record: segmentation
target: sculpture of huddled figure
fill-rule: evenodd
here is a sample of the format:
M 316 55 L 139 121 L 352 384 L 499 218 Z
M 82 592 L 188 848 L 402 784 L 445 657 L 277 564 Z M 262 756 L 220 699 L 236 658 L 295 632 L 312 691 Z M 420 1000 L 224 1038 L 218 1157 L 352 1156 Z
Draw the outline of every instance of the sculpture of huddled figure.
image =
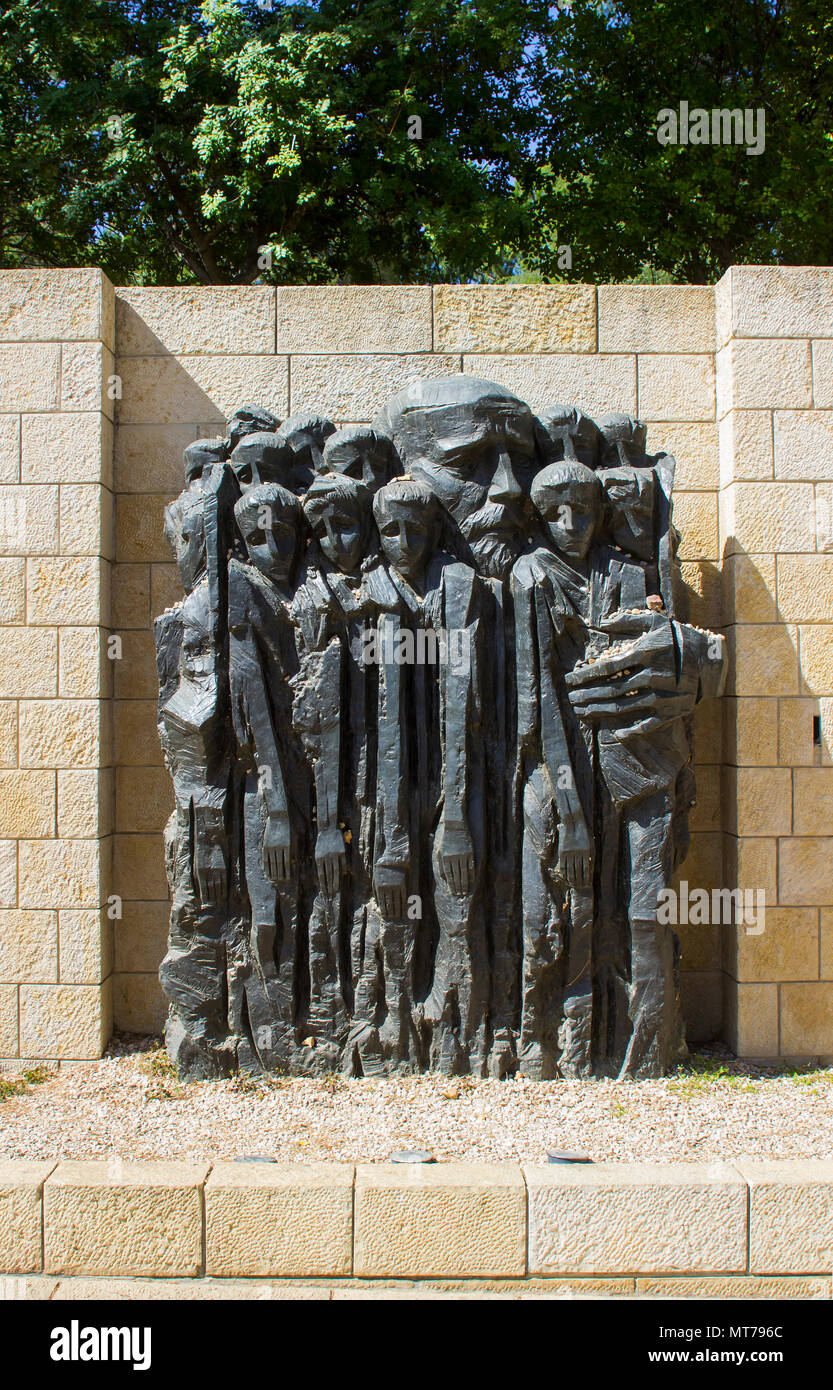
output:
M 675 461 L 667 454 L 647 455 L 646 427 L 626 414 L 592 418 L 573 405 L 555 404 L 537 413 L 494 382 L 460 376 L 414 382 L 387 403 L 373 423 L 341 425 L 310 410 L 283 422 L 255 404 L 237 409 L 223 438 L 196 441 L 185 450 L 186 488 L 166 511 L 166 531 L 181 572 L 186 597 L 156 620 L 160 734 L 176 797 L 165 841 L 172 902 L 170 943 L 159 973 L 169 1001 L 167 1044 L 182 1076 L 335 1070 L 366 1077 L 426 1070 L 478 1076 L 658 1076 L 675 1063 L 683 1049 L 676 936 L 658 921 L 657 904 L 688 846 L 687 815 L 693 803 L 692 712 L 697 699 L 720 693 L 725 663 L 723 639 L 684 623 L 674 608 L 681 589 L 671 508 Z

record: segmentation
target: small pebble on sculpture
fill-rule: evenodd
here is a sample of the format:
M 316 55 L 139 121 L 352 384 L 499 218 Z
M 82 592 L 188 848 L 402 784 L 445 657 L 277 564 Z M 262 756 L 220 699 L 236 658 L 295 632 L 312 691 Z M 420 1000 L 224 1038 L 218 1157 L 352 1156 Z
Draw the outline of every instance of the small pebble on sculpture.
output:
M 172 906 L 169 948 L 159 972 L 170 1007 L 165 1040 L 182 1077 L 196 1078 L 265 1071 L 375 1075 L 429 1070 L 479 1076 L 660 1076 L 683 1055 L 677 937 L 658 920 L 657 904 L 688 847 L 688 813 L 693 804 L 692 713 L 698 699 L 722 692 L 724 639 L 681 621 L 671 502 L 675 460 L 646 453 L 646 427 L 626 414 L 591 419 L 575 406 L 556 404 L 537 414 L 496 383 L 460 376 L 417 382 L 388 403 L 372 426 L 343 427 L 309 411 L 282 423 L 254 404 L 236 410 L 224 439 L 197 440 L 185 450 L 186 489 L 166 510 L 165 531 L 180 568 L 186 598 L 156 619 L 160 734 L 176 805 L 165 833 Z

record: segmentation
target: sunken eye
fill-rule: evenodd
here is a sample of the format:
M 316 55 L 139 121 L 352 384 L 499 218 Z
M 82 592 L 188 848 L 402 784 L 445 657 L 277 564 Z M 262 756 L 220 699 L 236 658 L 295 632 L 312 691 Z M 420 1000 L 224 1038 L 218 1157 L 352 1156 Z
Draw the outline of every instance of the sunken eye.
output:
M 265 543 L 266 537 L 264 530 L 256 529 L 249 534 L 248 539 L 249 543 L 255 546 L 259 546 Z

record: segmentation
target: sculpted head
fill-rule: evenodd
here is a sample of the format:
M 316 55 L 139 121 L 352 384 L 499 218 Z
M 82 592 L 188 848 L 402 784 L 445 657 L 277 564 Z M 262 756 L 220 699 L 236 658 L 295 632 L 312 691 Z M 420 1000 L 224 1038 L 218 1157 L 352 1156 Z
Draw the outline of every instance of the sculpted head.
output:
M 372 494 L 362 483 L 342 474 L 321 474 L 315 479 L 304 499 L 303 508 L 307 523 L 325 559 L 334 567 L 346 574 L 355 572 L 359 567 L 368 547 L 372 526 Z
M 247 402 L 236 409 L 227 424 L 227 446 L 230 454 L 244 436 L 251 433 L 273 433 L 280 427 L 280 420 L 265 408 Z
M 547 465 L 536 477 L 532 485 L 532 500 L 543 521 L 553 546 L 569 563 L 582 565 L 600 529 L 603 517 L 604 494 L 598 475 L 581 463 L 568 461 Z
M 392 438 L 405 470 L 427 483 L 456 522 L 481 571 L 496 578 L 505 575 L 524 542 L 528 488 L 540 462 L 536 444 L 534 417 L 527 406 L 504 388 L 492 382 L 459 376 L 447 378 L 418 380 L 391 400 L 380 414 L 378 426 Z
M 556 404 L 545 407 L 537 416 L 553 444 L 555 459 L 579 462 L 592 469 L 598 465 L 601 439 L 599 428 L 593 420 L 577 407 L 563 404 Z
M 250 562 L 265 575 L 278 584 L 285 584 L 292 578 L 299 556 L 304 527 L 304 512 L 298 499 L 292 492 L 276 483 L 266 483 L 249 488 L 234 508 L 236 522 L 245 542 Z
M 336 431 L 332 421 L 315 412 L 305 411 L 293 415 L 285 421 L 280 431 L 280 437 L 292 456 L 293 466 L 294 488 L 300 495 L 307 490 L 316 474 L 323 471 L 323 452 L 326 440 Z
M 606 531 L 611 542 L 629 554 L 643 561 L 651 560 L 654 553 L 656 475 L 652 469 L 621 467 L 602 471 L 599 475 L 605 494 L 607 506 Z
M 621 466 L 628 466 L 644 461 L 646 450 L 647 428 L 641 421 L 627 414 L 611 412 L 597 417 L 597 423 L 601 437 L 601 448 L 600 467 L 607 468 Z
M 201 438 L 194 441 L 185 447 L 183 454 L 183 461 L 186 480 L 190 483 L 201 477 L 212 465 L 224 462 L 228 456 L 228 447 L 226 439 L 216 438 Z
M 190 594 L 206 570 L 206 542 L 203 493 L 199 486 L 188 489 L 164 509 L 164 533 L 179 568 L 182 581 L 186 594 Z
M 373 503 L 373 512 L 380 538 L 381 548 L 389 563 L 409 580 L 415 580 L 422 574 L 439 544 L 443 521 L 442 509 L 436 494 L 423 482 L 407 476 L 394 479 L 376 493 Z
M 352 425 L 338 430 L 329 436 L 323 450 L 321 471 L 345 474 L 365 484 L 374 493 L 399 471 L 395 450 L 391 440 L 368 426 Z
M 280 434 L 258 431 L 246 434 L 238 443 L 231 454 L 230 461 L 242 490 L 272 481 L 289 487 L 293 473 L 293 455 Z
M 180 670 L 188 679 L 196 681 L 214 674 L 216 662 L 216 649 L 211 629 L 210 595 L 207 584 L 201 584 L 185 598 L 182 607 L 182 642 L 180 652 Z

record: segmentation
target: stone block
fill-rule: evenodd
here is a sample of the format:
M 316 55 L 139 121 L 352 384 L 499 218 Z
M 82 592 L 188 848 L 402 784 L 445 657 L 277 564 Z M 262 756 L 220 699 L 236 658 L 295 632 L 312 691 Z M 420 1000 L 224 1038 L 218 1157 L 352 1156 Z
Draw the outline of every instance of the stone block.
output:
M 725 698 L 724 705 L 726 724 L 726 753 L 728 763 L 746 767 L 772 767 L 778 763 L 778 700 L 774 697 Z
M 782 908 L 768 903 L 763 923 L 757 922 L 750 932 L 746 926 L 726 928 L 730 946 L 726 967 L 740 981 L 756 983 L 815 980 L 818 974 L 819 931 L 817 910 L 810 908 Z M 784 1011 L 784 996 L 782 991 L 781 1008 L 782 1051 L 790 1051 L 783 1046 Z M 763 932 L 757 935 L 756 928 L 763 924 Z M 755 885 L 744 885 L 754 890 Z
M 59 677 L 58 694 L 64 698 L 93 700 L 111 697 L 113 685 L 113 663 L 108 656 L 108 636 L 99 627 L 61 627 L 59 634 Z
M 292 1164 L 242 1164 L 216 1163 L 205 1187 L 206 1273 L 211 1276 L 347 1277 L 351 1274 L 354 1170 L 351 1164 L 332 1163 Z
M 811 483 L 735 482 L 721 492 L 721 509 L 724 513 L 724 546 L 731 551 L 745 551 L 749 553 L 813 552 L 816 548 L 813 487 Z
M 7 1057 L 19 1057 L 18 1030 L 18 985 L 0 985 L 0 1052 Z
M 2 700 L 0 704 L 0 767 L 9 768 L 15 768 L 18 764 L 18 752 L 17 723 L 18 715 L 16 702 L 12 700 Z
M 134 900 L 161 899 L 167 894 L 167 880 L 165 874 L 163 839 L 159 833 L 147 834 L 131 834 L 115 834 L 114 844 L 113 888 L 122 898 Z
M 320 408 L 325 401 L 330 415 L 336 422 L 372 420 L 388 398 L 416 380 L 446 376 L 460 371 L 460 355 L 379 354 L 371 356 L 347 354 L 293 356 L 290 361 L 291 405 L 293 413 L 306 409 Z
M 718 517 L 717 497 L 714 493 L 704 492 L 674 493 L 673 520 L 681 535 L 679 554 L 681 560 L 706 558 L 714 561 L 719 558 Z
M 830 836 L 821 837 L 800 836 L 779 840 L 779 883 L 778 902 L 784 905 L 807 906 L 833 905 L 833 857 L 830 850 Z
M 727 798 L 726 815 L 726 827 L 731 833 L 746 837 L 790 835 L 792 825 L 792 790 L 791 771 L 786 768 L 753 767 L 741 766 L 729 770 L 724 784 Z
M 797 767 L 793 773 L 794 806 L 793 835 L 823 835 L 833 833 L 833 768 L 811 767 Z
M 102 985 L 24 984 L 20 985 L 20 1049 L 23 1056 L 34 1058 L 62 1058 L 93 1061 L 101 1056 L 112 1029 L 111 992 L 109 981 Z
M 95 484 L 67 484 L 60 487 L 60 551 L 61 555 L 90 556 L 102 556 L 108 560 L 114 557 L 114 501 L 111 493 Z
M 641 352 L 638 358 L 638 412 L 640 417 L 655 420 L 711 421 L 716 419 L 714 359 L 711 355 L 666 353 L 656 354 Z
M 723 843 L 719 828 L 707 833 L 694 831 L 691 836 L 690 848 L 682 864 L 671 882 L 676 888 L 684 878 L 691 888 L 704 888 L 710 892 L 712 888 L 721 886 L 723 877 Z
M 61 357 L 61 375 L 60 406 L 63 411 L 100 411 L 112 421 L 115 414 L 115 396 L 112 388 L 115 365 L 114 352 L 100 343 L 81 343 L 63 343 Z
M 5 555 L 17 556 L 54 554 L 58 549 L 58 489 L 51 486 L 34 486 L 16 485 L 0 487 L 0 551 Z
M 0 412 L 56 411 L 59 404 L 60 363 L 60 347 L 53 343 L 32 345 L 23 343 L 9 343 L 0 346 Z
M 750 1216 L 750 1270 L 753 1274 L 772 1275 L 830 1274 L 833 1269 L 833 1161 L 824 1160 L 809 1162 L 799 1160 L 761 1161 L 739 1158 L 736 1165 L 749 1186 Z
M 31 911 L 13 909 L 0 911 L 0 980 L 19 983 L 57 983 L 57 915 L 55 911 Z
M 749 555 L 741 554 L 729 554 L 724 557 L 722 576 L 723 617 L 727 623 L 774 623 L 779 621 L 779 611 L 776 598 L 776 556 L 764 554 Z
M 19 717 L 20 759 L 22 768 L 96 768 L 108 760 L 102 738 L 102 707 L 97 700 L 25 700 L 21 701 Z
M 17 872 L 18 846 L 16 840 L 0 840 L 0 907 L 13 907 L 17 905 Z
M 429 352 L 432 347 L 432 321 L 431 288 L 427 286 L 328 286 L 277 287 L 277 352 L 295 354 L 336 353 L 363 353 L 368 354 Z M 440 351 L 448 351 L 437 338 L 433 346 Z
M 98 907 L 104 897 L 105 851 L 98 840 L 20 840 L 19 845 L 19 903 L 21 907 L 41 908 L 62 907 Z
M 809 336 L 832 337 L 831 314 L 833 310 L 833 270 L 808 266 L 790 267 L 734 266 L 727 274 L 731 276 L 732 324 L 736 337 L 798 338 Z
M 778 1015 L 778 985 L 773 983 L 735 983 L 730 980 L 725 1015 L 729 1045 L 738 1057 L 751 1059 L 775 1057 L 779 1056 Z
M 134 563 L 169 560 L 171 556 L 170 548 L 163 532 L 165 506 L 173 499 L 170 494 L 124 495 L 116 497 L 115 519 L 116 525 L 116 556 L 119 562 Z
M 0 417 L 0 484 L 17 484 L 20 480 L 20 415 L 7 415 Z
M 657 353 L 712 353 L 715 349 L 715 308 L 714 289 L 710 286 L 644 285 L 601 285 L 598 290 L 599 350 Z
M 54 1161 L 2 1160 L 0 1164 L 0 1270 L 5 1274 L 37 1272 L 42 1271 L 42 1203 L 43 1185 L 55 1166 Z
M 116 432 L 114 455 L 114 485 L 116 493 L 163 493 L 174 496 L 184 485 L 183 450 L 200 434 L 209 437 L 224 433 L 224 426 L 215 421 L 201 430 L 195 424 L 137 425 L 121 424 Z
M 689 1046 L 696 1046 L 714 1041 L 722 1036 L 723 1018 L 722 977 L 719 970 L 694 970 L 683 968 L 680 980 L 681 1008 L 685 1026 L 685 1036 Z
M 690 827 L 693 832 L 711 832 L 721 824 L 721 781 L 720 770 L 717 765 L 708 764 L 697 768 L 696 777 L 696 804 L 690 816 Z
M 774 412 L 774 469 L 776 478 L 803 481 L 833 481 L 833 411 L 812 410 L 778 411 Z
M 737 839 L 728 835 L 725 856 L 728 885 L 746 890 L 760 891 L 764 893 L 766 902 L 771 905 L 778 901 L 777 884 L 777 839 L 761 837 Z
M 202 1189 L 209 1166 L 205 1164 L 178 1162 L 136 1163 L 113 1160 L 107 1162 L 61 1163 L 44 1186 L 44 1259 L 47 1272 L 64 1274 L 149 1276 L 156 1277 L 195 1276 L 202 1271 Z
M 25 560 L 21 557 L 15 558 L 0 558 L 0 625 L 24 624 L 25 620 Z
M 60 483 L 99 483 L 109 487 L 112 483 L 111 449 L 112 445 L 112 426 L 97 412 L 64 413 L 45 415 L 24 415 L 22 421 L 21 470 L 23 483 L 55 484 Z
M 0 663 L 0 696 L 8 699 L 54 696 L 57 692 L 58 656 L 58 639 L 55 629 L 6 628 L 0 631 L 3 659 Z
M 658 422 L 646 421 L 648 432 L 648 447 L 651 454 L 660 451 L 673 455 L 676 461 L 675 488 L 679 490 L 706 490 L 717 488 L 719 481 L 718 433 L 716 424 L 701 422 Z
M 116 830 L 123 832 L 161 832 L 174 808 L 174 799 L 170 776 L 164 767 L 124 767 L 116 769 Z
M 771 480 L 774 476 L 773 449 L 773 421 L 772 412 L 767 410 L 731 410 L 720 418 L 719 431 L 720 485 L 725 486 L 737 480 Z
M 154 616 L 182 601 L 184 594 L 178 567 L 173 564 L 152 564 L 150 578 L 151 611 Z
M 104 563 L 99 557 L 44 557 L 27 560 L 27 623 L 36 626 L 74 626 L 107 624 L 109 619 L 108 578 Z
M 663 1165 L 602 1163 L 589 1166 L 525 1166 L 529 1200 L 529 1273 L 535 1275 L 632 1273 L 636 1274 L 711 1273 L 743 1271 L 746 1267 L 746 1188 L 733 1165 L 720 1163 Z
M 120 356 L 151 356 L 175 354 L 273 354 L 275 350 L 275 289 L 268 286 L 221 286 L 199 287 L 179 285 L 168 287 L 118 287 L 116 294 L 116 333 L 117 349 Z
M 806 408 L 813 404 L 813 389 L 810 342 L 801 340 L 762 339 L 752 340 L 734 340 L 718 352 L 717 360 L 721 414 L 732 409 L 749 409 L 758 410 Z
M 451 1277 L 463 1278 L 520 1277 L 526 1272 L 526 1197 L 522 1173 L 515 1164 L 451 1164 L 427 1165 L 361 1164 L 356 1171 L 354 1218 L 354 1273 L 358 1278 L 385 1276 L 403 1278 Z
M 682 560 L 680 566 L 682 583 L 684 587 L 682 601 L 675 596 L 675 603 L 686 605 L 679 611 L 687 613 L 687 620 L 700 626 L 714 629 L 723 625 L 721 572 L 715 563 L 707 560 Z
M 794 695 L 798 693 L 798 628 L 788 625 L 743 623 L 727 630 L 729 653 L 729 670 L 727 682 L 727 693 L 743 696 L 775 696 Z
M 99 984 L 110 974 L 113 963 L 113 923 L 106 917 L 106 912 L 95 909 L 64 909 L 58 915 L 59 963 L 61 984 Z
M 151 620 L 150 603 L 150 566 L 144 563 L 125 564 L 120 563 L 113 566 L 112 573 L 111 611 L 112 623 L 115 629 L 147 628 Z M 163 608 L 154 611 L 162 612 Z
M 781 1049 L 786 1056 L 830 1056 L 833 1052 L 833 983 L 810 981 L 781 983 Z M 833 1239 L 831 1239 L 830 1267 L 833 1272 Z M 816 975 L 817 966 L 806 974 Z
M 166 898 L 158 901 L 123 901 L 123 919 L 115 924 L 114 941 L 114 966 L 117 972 L 157 972 L 167 948 L 170 912 L 170 904 Z
M 158 689 L 158 680 L 154 639 L 151 631 L 127 631 L 122 634 L 121 658 L 113 663 L 114 673 L 114 694 L 116 699 L 153 699 Z
M 820 911 L 820 976 L 823 981 L 833 981 L 833 909 L 824 906 Z
M 99 269 L 28 269 L 0 271 L 0 342 L 28 342 L 82 339 L 102 340 L 112 345 L 112 286 Z
M 247 401 L 256 401 L 282 419 L 288 414 L 288 360 L 282 356 L 184 355 L 180 357 L 139 356 L 118 358 L 115 366 L 123 387 L 117 413 L 119 424 L 150 424 L 209 423 L 213 432 L 224 433 L 225 423 L 239 405 Z M 332 399 L 332 393 L 318 393 L 315 404 Z
M 558 402 L 575 404 L 591 415 L 607 411 L 622 411 L 637 414 L 636 357 L 630 354 L 551 354 L 485 355 L 467 354 L 463 360 L 463 371 L 476 377 L 496 381 L 517 395 L 535 411 Z
M 833 612 L 833 555 L 779 555 L 777 562 L 777 601 L 782 618 L 789 622 L 812 622 L 828 620 Z
M 833 700 L 827 698 L 797 697 L 781 699 L 779 703 L 779 762 L 783 765 L 794 767 L 810 767 L 818 763 L 830 765 L 833 751 Z M 821 746 L 815 742 L 816 722 L 817 718 L 820 722 Z
M 157 971 L 146 973 L 114 974 L 113 979 L 113 1011 L 114 1025 L 118 1030 L 149 1036 L 159 1036 L 163 1032 L 168 1010 L 168 1003 L 163 993 L 159 979 Z
M 55 772 L 27 770 L 0 770 L 0 836 L 7 838 L 27 838 L 50 837 L 55 833 L 56 819 L 56 803 Z
M 71 768 L 57 771 L 57 833 L 60 838 L 95 838 L 111 835 L 113 828 L 112 810 L 114 777 L 112 768 Z
M 823 1278 L 795 1278 L 785 1277 L 771 1278 L 740 1275 L 735 1277 L 663 1279 L 637 1279 L 636 1294 L 640 1297 L 674 1299 L 706 1299 L 715 1300 L 738 1299 L 830 1299 L 830 1280 Z
M 434 287 L 434 349 L 441 352 L 546 353 L 554 352 L 589 353 L 597 351 L 596 287 L 578 284 L 532 285 L 443 285 Z
M 698 764 L 718 762 L 722 762 L 722 709 L 720 701 L 716 699 L 702 700 L 694 709 L 694 743 L 696 751 L 696 760 Z
M 162 766 L 162 755 L 157 724 L 157 701 L 131 701 L 115 701 L 113 706 L 114 726 L 114 762 L 117 767 L 130 766 Z
M 806 695 L 833 696 L 833 623 L 817 623 L 813 625 L 802 625 L 799 630 L 801 693 Z
M 813 403 L 817 409 L 833 407 L 833 342 L 825 341 L 815 341 L 812 346 L 813 382 Z

